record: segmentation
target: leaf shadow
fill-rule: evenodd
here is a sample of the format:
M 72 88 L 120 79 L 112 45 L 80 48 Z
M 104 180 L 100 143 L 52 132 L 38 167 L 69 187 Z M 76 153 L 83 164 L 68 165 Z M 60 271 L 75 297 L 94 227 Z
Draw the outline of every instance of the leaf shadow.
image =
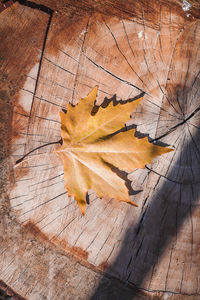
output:
M 141 131 L 137 131 L 137 125 L 135 124 L 133 124 L 126 126 L 126 123 L 125 126 L 118 130 L 108 135 L 101 137 L 101 140 L 105 140 L 109 139 L 114 136 L 120 133 L 121 132 L 129 131 L 130 130 L 135 129 L 135 134 L 134 134 L 138 139 L 142 139 L 146 137 L 148 137 L 148 140 L 149 142 L 162 147 L 167 147 L 171 146 L 171 145 L 158 140 L 158 138 L 156 141 L 149 136 L 149 134 L 140 132 Z
M 169 147 L 170 145 L 166 143 L 162 142 L 157 139 L 156 141 L 152 138 L 150 137 L 148 133 L 143 133 L 139 131 L 137 131 L 137 125 L 135 124 L 124 124 L 124 127 L 116 131 L 111 134 L 105 136 L 100 139 L 105 140 L 110 138 L 121 132 L 124 132 L 128 130 L 135 129 L 135 137 L 138 137 L 136 138 L 141 139 L 145 137 L 148 137 L 148 141 L 151 143 L 155 143 L 153 144 L 164 147 Z M 91 112 L 92 117 L 93 116 L 99 112 L 100 107 L 105 108 L 106 108 L 112 101 L 114 106 L 115 106 L 119 104 L 123 105 L 137 100 L 145 95 L 145 92 L 141 92 L 141 93 L 134 97 L 126 100 L 117 100 L 116 98 L 116 94 L 114 94 L 111 98 L 105 97 L 104 100 L 101 105 L 96 105 L 96 102 Z
M 121 170 L 120 169 L 116 167 L 112 164 L 102 159 L 105 164 L 118 176 L 122 179 L 124 180 L 125 185 L 128 190 L 129 194 L 129 196 L 133 196 L 138 194 L 139 193 L 143 191 L 144 190 L 134 190 L 131 185 L 132 181 L 127 178 L 127 177 L 129 173 L 125 171 Z
M 90 203 L 90 197 L 88 191 L 86 193 L 86 204 L 89 205 Z
M 113 106 L 115 106 L 119 104 L 123 105 L 129 103 L 138 99 L 144 96 L 145 94 L 145 92 L 142 92 L 136 96 L 132 98 L 130 98 L 126 100 L 117 100 L 117 97 L 115 93 L 111 98 L 105 97 L 101 105 L 96 105 L 96 101 L 95 100 L 94 106 L 91 112 L 92 117 L 93 116 L 97 113 L 100 108 L 100 107 L 105 108 L 112 102 L 113 102 Z

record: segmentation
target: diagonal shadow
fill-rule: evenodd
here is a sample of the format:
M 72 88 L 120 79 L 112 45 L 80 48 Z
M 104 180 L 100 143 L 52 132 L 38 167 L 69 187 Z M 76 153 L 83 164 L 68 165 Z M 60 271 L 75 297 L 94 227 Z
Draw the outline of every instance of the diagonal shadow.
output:
M 127 284 L 130 283 L 139 287 L 145 282 L 147 275 L 152 277 L 154 269 L 168 245 L 174 241 L 176 242 L 183 224 L 187 218 L 191 218 L 192 213 L 195 208 L 195 205 L 200 195 L 200 128 L 197 127 L 195 135 L 191 136 L 190 142 L 186 143 L 182 150 L 178 159 L 174 162 L 170 172 L 166 174 L 166 178 L 159 177 L 156 190 L 153 193 L 152 199 L 148 206 L 142 212 L 140 218 L 135 226 L 128 228 L 119 254 L 115 261 L 108 270 L 108 273 L 115 276 L 116 272 L 123 274 L 120 279 Z M 132 293 L 122 294 L 118 293 L 114 298 L 112 297 L 115 286 L 111 285 L 106 286 L 105 283 L 107 276 L 105 275 L 90 300 L 101 299 L 138 299 L 136 288 Z M 168 269 L 166 277 L 165 288 L 167 291 Z M 193 246 L 193 233 L 191 233 L 191 250 Z M 188 124 L 185 124 L 190 132 Z M 178 168 L 176 163 L 180 163 Z M 169 262 L 168 268 L 171 267 Z M 181 291 L 181 283 L 180 285 L 180 293 Z

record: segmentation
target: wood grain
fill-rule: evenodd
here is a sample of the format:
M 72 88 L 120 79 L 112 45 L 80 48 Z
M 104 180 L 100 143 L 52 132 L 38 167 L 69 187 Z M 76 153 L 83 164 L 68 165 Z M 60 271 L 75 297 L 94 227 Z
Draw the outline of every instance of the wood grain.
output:
M 60 6 L 56 12 L 38 10 L 16 3 L 1 13 L 0 20 L 4 42 L 1 50 L 3 63 L 1 69 L 4 99 L 11 99 L 13 104 L 12 124 L 7 129 L 9 148 L 10 177 L 8 211 L 21 230 L 35 236 L 53 258 L 48 258 L 46 253 L 37 254 L 28 251 L 25 241 L 15 245 L 11 253 L 6 252 L 5 242 L 1 264 L 1 279 L 23 296 L 29 299 L 61 298 L 65 295 L 53 288 L 48 295 L 48 287 L 52 280 L 49 270 L 57 265 L 62 269 L 61 257 L 56 254 L 55 246 L 65 255 L 75 256 L 83 264 L 92 270 L 105 272 L 122 281 L 153 293 L 161 292 L 160 296 L 169 294 L 171 298 L 181 295 L 200 299 L 199 282 L 200 267 L 199 262 L 199 177 L 199 126 L 200 106 L 199 99 L 200 89 L 199 66 L 200 22 L 194 15 L 187 18 L 187 12 L 165 4 L 153 5 L 149 10 L 150 5 L 138 2 L 131 12 L 124 14 L 115 13 L 111 15 L 101 11 L 101 3 L 98 10 L 84 9 L 71 8 Z M 68 196 L 64 187 L 62 162 L 53 151 L 59 146 L 51 143 L 60 141 L 60 129 L 59 110 L 67 108 L 68 101 L 75 104 L 97 84 L 99 84 L 98 103 L 102 103 L 106 98 L 120 100 L 134 99 L 142 93 L 145 95 L 141 104 L 131 117 L 129 124 L 136 126 L 138 136 L 148 135 L 152 142 L 173 146 L 175 151 L 158 158 L 144 170 L 136 170 L 128 175 L 132 189 L 132 200 L 139 205 L 138 209 L 112 199 L 97 199 L 95 192 L 90 192 L 88 206 L 84 218 L 72 198 Z M 28 272 L 41 273 L 41 290 L 34 290 L 33 285 L 39 285 L 36 279 L 24 285 L 28 278 Z M 88 291 L 92 298 L 97 299 L 102 287 L 101 283 L 98 288 Z M 20 267 L 19 259 L 22 254 L 27 256 L 28 262 L 25 269 Z M 35 148 L 22 162 L 16 164 L 17 159 Z M 33 265 L 40 256 L 40 263 Z M 126 299 L 132 299 L 133 295 L 128 295 Z

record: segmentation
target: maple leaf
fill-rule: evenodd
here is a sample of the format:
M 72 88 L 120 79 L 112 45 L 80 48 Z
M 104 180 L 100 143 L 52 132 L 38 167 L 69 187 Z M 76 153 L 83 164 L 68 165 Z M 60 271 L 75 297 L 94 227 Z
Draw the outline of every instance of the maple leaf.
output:
M 64 173 L 65 187 L 70 195 L 74 196 L 83 214 L 85 214 L 86 200 L 86 194 L 89 189 L 94 190 L 100 198 L 105 194 L 112 198 L 138 206 L 134 202 L 130 200 L 128 192 L 123 179 L 117 175 L 117 172 L 112 170 L 127 170 L 132 171 L 137 168 L 144 168 L 146 164 L 151 163 L 153 158 L 159 155 L 172 151 L 172 149 L 161 147 L 148 142 L 148 137 L 138 139 L 135 135 L 135 129 L 124 131 L 119 131 L 129 119 L 131 113 L 143 98 L 140 98 L 135 101 L 114 105 L 112 100 L 106 108 L 99 107 L 98 112 L 94 115 L 91 114 L 97 95 L 98 87 L 96 86 L 85 99 L 80 99 L 79 103 L 74 107 L 70 104 L 66 114 L 60 111 L 61 125 L 61 134 L 63 141 L 63 145 L 55 151 L 61 156 L 64 166 Z M 119 133 L 113 134 L 115 132 Z

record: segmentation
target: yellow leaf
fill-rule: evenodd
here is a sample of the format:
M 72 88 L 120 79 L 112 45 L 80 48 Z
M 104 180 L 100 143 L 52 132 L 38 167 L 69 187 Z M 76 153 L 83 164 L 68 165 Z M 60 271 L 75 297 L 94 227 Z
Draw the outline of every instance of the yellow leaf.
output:
M 162 147 L 154 145 L 148 142 L 148 138 L 139 139 L 135 137 L 135 129 L 125 131 L 118 131 L 120 130 L 129 119 L 132 112 L 140 102 L 142 98 L 133 101 L 115 105 L 111 101 L 106 108 L 99 107 L 98 112 L 94 115 L 91 114 L 97 95 L 98 87 L 96 86 L 91 92 L 74 107 L 70 104 L 66 113 L 60 112 L 61 122 L 61 135 L 63 139 L 63 144 L 56 152 L 61 156 L 64 166 L 64 174 L 65 186 L 69 193 L 69 195 L 73 195 L 79 206 L 83 214 L 85 214 L 86 200 L 86 193 L 89 189 L 93 189 L 99 197 L 106 195 L 117 200 L 127 202 L 133 205 L 138 206 L 129 199 L 129 195 L 123 179 L 117 174 L 117 170 L 128 170 L 132 171 L 137 168 L 144 168 L 146 164 L 150 163 L 157 156 L 172 151 L 172 149 Z

